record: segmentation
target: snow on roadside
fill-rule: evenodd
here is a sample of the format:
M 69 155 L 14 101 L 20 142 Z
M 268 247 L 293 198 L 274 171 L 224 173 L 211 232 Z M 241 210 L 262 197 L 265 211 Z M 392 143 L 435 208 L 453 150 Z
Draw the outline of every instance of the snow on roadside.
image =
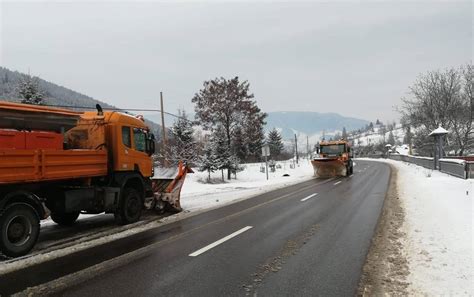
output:
M 437 171 L 426 169 L 416 165 L 394 160 L 376 160 L 394 165 L 398 171 L 397 188 L 402 205 L 405 210 L 405 219 L 403 230 L 406 234 L 404 244 L 409 264 L 410 275 L 408 279 L 411 284 L 409 289 L 411 295 L 447 296 L 474 295 L 473 280 L 473 250 L 474 180 L 464 180 Z
M 299 164 L 294 168 L 290 168 L 291 161 L 276 162 L 282 166 L 274 172 L 269 172 L 269 179 L 267 182 L 265 173 L 260 172 L 260 168 L 265 163 L 258 163 L 244 164 L 245 168 L 244 171 L 237 173 L 237 179 L 227 180 L 223 183 L 221 181 L 221 172 L 215 172 L 211 174 L 211 179 L 218 183 L 205 183 L 207 176 L 207 172 L 198 172 L 196 169 L 194 174 L 188 174 L 184 183 L 181 195 L 181 204 L 184 210 L 191 211 L 221 206 L 230 202 L 247 198 L 290 185 L 308 180 L 313 178 L 313 170 L 312 166 L 308 160 L 300 160 Z M 285 174 L 289 174 L 289 176 L 282 176 Z

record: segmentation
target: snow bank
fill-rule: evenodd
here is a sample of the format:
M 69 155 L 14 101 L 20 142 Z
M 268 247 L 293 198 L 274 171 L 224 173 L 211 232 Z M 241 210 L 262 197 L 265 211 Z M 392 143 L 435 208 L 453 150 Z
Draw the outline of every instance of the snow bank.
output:
M 474 180 L 465 180 L 447 175 L 443 173 L 407 163 L 391 160 L 376 160 L 394 165 L 398 170 L 398 177 L 397 184 L 400 198 L 406 214 L 405 222 L 403 227 L 406 234 L 405 248 L 409 262 L 410 274 L 409 278 L 411 295 L 445 296 L 474 295 L 473 280 L 473 248 Z
M 214 183 L 205 183 L 208 173 L 198 171 L 193 169 L 195 173 L 187 175 L 183 187 L 181 194 L 181 205 L 184 210 L 193 211 L 206 208 L 211 208 L 224 205 L 234 201 L 247 198 L 303 181 L 313 178 L 313 169 L 309 160 L 300 160 L 299 164 L 293 168 L 289 168 L 293 161 L 276 162 L 282 166 L 274 172 L 269 172 L 269 179 L 267 182 L 265 173 L 260 172 L 260 168 L 265 163 L 258 163 L 244 164 L 245 168 L 244 171 L 237 173 L 237 179 L 227 180 L 223 183 L 221 181 L 221 172 L 215 172 L 210 175 Z M 290 176 L 282 176 L 287 173 Z

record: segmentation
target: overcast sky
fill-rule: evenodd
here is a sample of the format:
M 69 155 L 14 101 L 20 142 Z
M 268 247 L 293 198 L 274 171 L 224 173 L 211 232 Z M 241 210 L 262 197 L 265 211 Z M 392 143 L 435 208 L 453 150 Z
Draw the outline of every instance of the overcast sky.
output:
M 418 74 L 430 70 L 460 65 L 472 60 L 473 35 L 473 4 L 469 2 L 369 2 L 359 3 L 347 2 L 329 3 L 315 2 L 293 3 L 225 3 L 91 2 L 87 3 L 71 2 L 1 3 L 1 33 L 0 64 L 10 69 L 31 73 L 45 79 L 123 108 L 159 108 L 158 93 L 163 90 L 165 97 L 165 108 L 172 112 L 181 107 L 192 113 L 191 99 L 205 80 L 221 76 L 228 77 L 238 76 L 243 80 L 248 80 L 259 106 L 265 111 L 304 111 L 333 112 L 365 119 L 395 119 L 399 116 L 394 109 Z

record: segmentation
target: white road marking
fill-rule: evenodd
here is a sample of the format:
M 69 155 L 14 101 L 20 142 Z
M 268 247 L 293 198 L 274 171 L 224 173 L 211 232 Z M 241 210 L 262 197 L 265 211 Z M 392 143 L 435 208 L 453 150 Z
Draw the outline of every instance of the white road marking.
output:
M 188 256 L 195 257 L 227 241 L 236 236 L 254 227 L 252 226 L 247 226 L 225 237 L 194 252 L 190 254 Z
M 300 200 L 303 202 L 319 194 L 317 193 L 313 193 L 315 194 L 312 194 Z
M 339 181 L 335 183 L 333 184 L 336 185 L 337 185 L 343 181 Z
M 348 177 L 352 178 L 354 175 L 352 174 Z

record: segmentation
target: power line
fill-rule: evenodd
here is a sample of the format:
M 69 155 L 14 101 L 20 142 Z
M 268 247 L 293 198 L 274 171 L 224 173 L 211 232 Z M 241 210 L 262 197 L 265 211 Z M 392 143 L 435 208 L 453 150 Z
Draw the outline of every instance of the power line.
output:
M 149 109 L 129 108 L 124 108 L 106 107 L 102 107 L 103 110 L 121 111 L 125 112 L 129 111 L 154 112 L 161 112 L 161 110 L 159 109 Z M 42 106 L 55 107 L 62 108 L 83 109 L 87 109 L 96 110 L 96 107 L 84 106 L 59 105 L 49 104 L 42 104 Z M 194 121 L 188 119 L 178 115 L 169 112 L 163 111 L 164 114 L 172 116 L 176 118 L 177 118 L 194 123 Z

